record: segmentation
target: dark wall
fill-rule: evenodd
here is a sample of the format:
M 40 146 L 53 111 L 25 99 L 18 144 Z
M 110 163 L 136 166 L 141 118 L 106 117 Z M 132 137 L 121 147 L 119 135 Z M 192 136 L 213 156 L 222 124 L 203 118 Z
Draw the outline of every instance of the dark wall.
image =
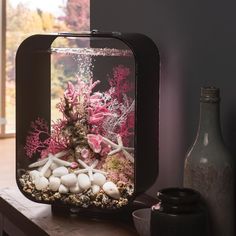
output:
M 232 152 L 236 154 L 236 56 L 236 16 L 235 12 L 236 2 L 228 0 L 222 1 L 170 0 L 91 0 L 91 29 L 97 29 L 103 31 L 139 32 L 147 35 L 153 39 L 159 47 L 161 58 L 161 72 L 160 113 L 160 126 L 159 177 L 155 184 L 150 191 L 153 195 L 157 189 L 169 186 L 181 186 L 182 180 L 184 159 L 188 148 L 194 140 L 197 130 L 199 111 L 199 92 L 201 86 L 214 85 L 221 89 L 222 100 L 221 105 L 222 128 L 225 140 Z

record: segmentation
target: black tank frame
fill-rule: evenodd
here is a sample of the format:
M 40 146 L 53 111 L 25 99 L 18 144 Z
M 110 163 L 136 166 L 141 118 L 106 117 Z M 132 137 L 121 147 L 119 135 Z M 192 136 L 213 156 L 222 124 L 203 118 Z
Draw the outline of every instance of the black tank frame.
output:
M 92 32 L 40 34 L 33 35 L 24 40 L 19 47 L 16 56 L 16 181 L 20 190 L 28 198 L 36 202 L 47 203 L 43 201 L 37 201 L 22 191 L 18 176 L 21 165 L 19 162 L 25 161 L 27 165 L 28 160 L 24 157 L 24 146 L 30 123 L 39 116 L 44 118 L 50 121 L 50 63 L 50 53 L 36 53 L 40 51 L 49 51 L 54 40 L 59 37 L 87 37 L 112 38 L 120 40 L 130 48 L 133 53 L 135 61 L 135 122 L 135 168 L 134 197 L 141 193 L 145 192 L 155 181 L 158 175 L 159 127 L 159 79 L 160 61 L 158 49 L 154 42 L 148 37 L 142 34 L 136 33 L 103 32 L 91 31 Z

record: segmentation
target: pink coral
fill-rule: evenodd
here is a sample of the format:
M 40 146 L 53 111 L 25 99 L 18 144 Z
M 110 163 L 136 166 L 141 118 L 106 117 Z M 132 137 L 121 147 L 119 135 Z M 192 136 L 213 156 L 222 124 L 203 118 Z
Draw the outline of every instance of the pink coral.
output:
M 85 82 L 79 77 L 78 76 L 77 83 L 77 92 L 81 103 L 82 100 L 86 106 L 89 102 L 92 91 L 96 86 L 96 85 L 100 83 L 100 81 L 98 80 L 94 82 L 92 81 L 94 80 L 90 79 L 89 82 Z
M 78 97 L 78 94 L 76 90 L 75 89 L 74 85 L 70 82 L 68 82 L 67 87 L 67 88 L 64 93 L 64 97 L 67 99 L 69 103 L 73 103 L 74 105 L 77 104 L 78 100 L 77 95 Z
M 130 69 L 121 65 L 119 65 L 113 69 L 113 78 L 109 81 L 110 85 L 110 86 L 114 88 L 114 91 L 112 95 L 113 98 L 117 98 L 119 102 L 122 102 L 123 100 L 123 94 L 125 94 L 133 90 L 134 89 L 134 85 L 126 78 L 130 75 Z
M 64 97 L 56 106 L 58 110 L 62 113 L 64 118 L 71 122 L 76 121 L 77 121 L 80 115 L 81 108 L 84 108 L 88 106 L 91 94 L 93 89 L 100 81 L 95 81 L 94 83 L 91 79 L 89 82 L 85 82 L 80 78 L 78 77 L 77 83 L 75 87 L 71 82 L 68 82 L 67 87 L 67 88 L 64 93 Z
M 52 131 L 51 138 L 54 144 L 54 147 L 58 150 L 56 151 L 60 151 L 64 149 L 67 149 L 69 144 L 69 137 L 63 133 L 63 129 L 65 128 L 67 124 L 67 120 L 63 119 L 58 119 L 57 122 L 53 123 L 52 126 Z
M 49 128 L 45 120 L 41 118 L 37 118 L 34 122 L 31 123 L 31 127 L 32 131 L 30 131 L 26 139 L 26 144 L 24 148 L 26 152 L 26 155 L 31 158 L 34 154 L 39 153 L 40 153 L 44 150 L 47 149 L 50 143 L 50 137 Z
M 108 145 L 104 145 L 104 142 L 102 145 L 102 149 L 100 153 L 101 156 L 106 156 L 111 150 L 111 149 Z
M 67 123 L 67 121 L 63 119 L 58 119 L 57 122 L 56 122 L 52 124 L 52 129 L 50 141 L 47 149 L 46 149 L 41 152 L 41 156 L 42 158 L 47 157 L 49 153 L 55 154 L 64 150 L 67 150 L 69 147 L 69 140 L 68 136 L 63 135 L 62 129 L 63 130 Z
M 130 141 L 132 141 L 133 140 L 134 130 L 135 115 L 134 112 L 130 112 L 132 113 L 129 113 L 127 117 L 125 122 L 121 125 L 118 131 L 119 134 L 122 138 L 124 145 L 128 146 L 130 145 Z
M 89 145 L 92 150 L 96 153 L 100 153 L 101 149 L 102 149 L 101 145 L 102 141 L 102 136 L 100 135 L 89 134 L 87 135 L 88 143 Z
M 113 69 L 113 77 L 109 82 L 111 88 L 104 92 L 93 92 L 93 88 L 100 82 L 91 80 L 85 81 L 78 77 L 78 80 L 76 85 L 69 82 L 60 103 L 56 104 L 63 117 L 52 124 L 51 137 L 49 127 L 44 126 L 40 120 L 35 121 L 34 129 L 28 136 L 25 148 L 28 157 L 32 157 L 33 154 L 40 153 L 42 158 L 48 156 L 49 153 L 55 154 L 61 151 L 70 149 L 74 150 L 78 145 L 82 148 L 81 155 L 84 159 L 84 161 L 88 161 L 93 158 L 97 158 L 96 154 L 100 153 L 100 159 L 106 156 L 112 150 L 108 145 L 102 142 L 102 136 L 114 140 L 117 134 L 121 136 L 125 146 L 129 146 L 130 142 L 133 141 L 134 129 L 134 101 L 130 92 L 134 89 L 134 85 L 128 78 L 130 74 L 130 69 L 121 65 Z M 118 176 L 119 179 L 126 179 L 121 176 Z M 88 144 L 91 149 L 88 150 Z
M 93 107 L 101 104 L 102 102 L 102 94 L 98 92 L 94 93 L 94 94 L 90 96 L 90 100 L 89 101 L 91 106 L 93 106 Z
M 61 151 L 68 149 L 69 145 L 69 141 L 68 137 L 67 137 L 62 134 L 62 130 L 65 126 L 66 124 L 66 120 L 63 120 L 59 119 L 56 124 L 55 122 L 52 126 L 52 131 L 50 136 L 49 128 L 46 122 L 41 118 L 38 118 L 33 122 L 31 124 L 32 131 L 30 131 L 26 139 L 26 144 L 24 148 L 28 157 L 32 157 L 34 154 L 39 153 L 41 158 L 43 158 L 47 157 L 49 153 L 55 154 Z
M 106 116 L 110 116 L 111 114 L 109 110 L 104 106 L 98 106 L 94 108 L 88 108 L 88 112 L 89 116 L 88 123 L 92 125 L 98 125 L 103 121 Z

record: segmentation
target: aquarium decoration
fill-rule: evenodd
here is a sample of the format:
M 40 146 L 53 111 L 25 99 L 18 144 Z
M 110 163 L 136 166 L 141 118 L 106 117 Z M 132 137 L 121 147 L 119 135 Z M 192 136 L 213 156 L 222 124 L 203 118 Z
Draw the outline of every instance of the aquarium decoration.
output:
M 158 126 L 158 107 L 159 61 L 157 49 L 150 39 L 144 35 L 90 32 L 92 33 L 68 34 L 34 35 L 25 40 L 18 49 L 16 60 L 17 98 L 17 162 L 16 175 L 17 183 L 22 193 L 33 201 L 51 204 L 57 203 L 84 208 L 107 210 L 121 209 L 130 205 L 137 194 L 146 190 L 153 182 L 157 176 Z M 73 46 L 67 43 L 66 47 L 53 47 L 56 38 L 72 38 L 77 40 Z M 70 73 L 69 79 L 53 74 L 55 69 L 62 68 Z M 139 42 L 147 42 L 146 51 L 138 47 Z M 115 41 L 104 46 L 103 40 Z M 57 63 L 54 69 L 52 62 Z M 145 62 L 145 56 L 150 58 Z M 154 62 L 154 65 L 144 64 Z M 147 77 L 145 85 L 143 80 Z
M 135 103 L 133 98 L 128 96 L 129 92 L 134 89 L 134 84 L 129 84 L 126 78 L 129 74 L 129 69 L 119 66 L 114 69 L 113 79 L 109 80 L 110 88 L 104 92 L 92 92 L 100 81 L 92 81 L 92 79 L 85 82 L 81 78 L 77 78 L 77 83 L 75 86 L 69 81 L 62 100 L 57 104 L 57 108 L 62 114 L 62 118 L 54 122 L 50 133 L 48 124 L 40 117 L 31 123 L 31 130 L 26 138 L 25 151 L 28 158 L 32 158 L 34 154 L 39 153 L 40 157 L 39 160 L 29 165 L 29 169 L 20 179 L 24 191 L 29 192 L 38 200 L 53 201 L 59 198 L 64 201 L 73 203 L 76 205 L 86 207 L 92 205 L 111 208 L 120 207 L 127 204 L 129 198 L 132 196 L 134 188 L 133 184 L 134 178 L 134 148 L 132 142 L 134 134 L 134 113 Z

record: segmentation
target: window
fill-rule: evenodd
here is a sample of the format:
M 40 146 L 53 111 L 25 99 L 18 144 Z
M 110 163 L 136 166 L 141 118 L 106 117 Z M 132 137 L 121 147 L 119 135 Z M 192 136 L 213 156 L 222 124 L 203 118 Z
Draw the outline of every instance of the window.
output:
M 2 57 L 1 58 L 0 68 L 1 72 L 0 87 L 0 128 L 0 136 L 5 137 L 14 134 L 15 130 L 15 57 L 16 51 L 19 45 L 24 39 L 30 35 L 38 33 L 57 32 L 72 32 L 85 31 L 89 30 L 89 0 L 49 0 L 45 1 L 25 0 L 2 0 L 0 4 L 2 14 L 1 21 L 0 36 L 2 40 L 0 49 Z

